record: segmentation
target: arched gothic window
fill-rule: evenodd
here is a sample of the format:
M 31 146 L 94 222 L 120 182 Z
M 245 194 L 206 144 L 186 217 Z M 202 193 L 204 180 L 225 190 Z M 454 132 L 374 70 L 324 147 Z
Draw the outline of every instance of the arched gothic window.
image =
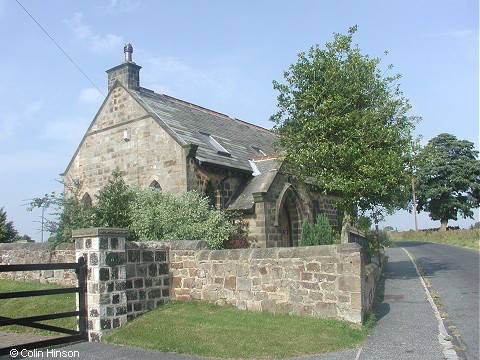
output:
M 82 197 L 81 201 L 82 205 L 86 208 L 91 208 L 92 206 L 92 200 L 91 196 L 87 193 L 85 193 Z
M 204 195 L 208 198 L 209 202 L 210 205 L 214 206 L 216 205 L 214 188 L 213 187 L 212 183 L 209 181 L 208 181 L 205 187 L 205 193 Z
M 149 187 L 152 188 L 160 190 L 162 190 L 162 189 L 159 183 L 156 180 L 152 181 L 152 182 Z

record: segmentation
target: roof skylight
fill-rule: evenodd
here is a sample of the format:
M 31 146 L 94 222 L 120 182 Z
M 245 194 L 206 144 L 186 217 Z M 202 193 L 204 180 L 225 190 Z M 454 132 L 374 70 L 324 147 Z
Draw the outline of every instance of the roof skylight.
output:
M 217 154 L 225 156 L 231 156 L 231 154 L 214 138 L 208 133 L 203 132 L 199 132 L 207 143 L 215 150 L 217 151 Z

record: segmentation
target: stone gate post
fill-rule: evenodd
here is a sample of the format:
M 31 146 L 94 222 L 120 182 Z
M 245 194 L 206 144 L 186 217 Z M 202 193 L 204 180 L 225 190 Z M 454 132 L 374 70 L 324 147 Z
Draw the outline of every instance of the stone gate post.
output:
M 126 260 L 125 241 L 128 231 L 124 229 L 112 228 L 90 228 L 73 230 L 73 237 L 75 241 L 76 255 L 77 260 L 83 256 L 87 264 L 87 314 L 88 318 L 87 329 L 89 341 L 100 341 L 103 334 L 112 329 L 119 327 L 127 322 L 126 270 Z

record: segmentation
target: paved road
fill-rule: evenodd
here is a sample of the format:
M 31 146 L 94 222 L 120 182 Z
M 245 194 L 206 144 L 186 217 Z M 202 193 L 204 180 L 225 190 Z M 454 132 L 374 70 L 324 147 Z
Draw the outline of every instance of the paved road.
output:
M 395 245 L 405 249 L 409 252 L 423 271 L 431 285 L 431 289 L 438 294 L 438 301 L 441 305 L 440 312 L 448 314 L 445 324 L 447 328 L 452 325 L 459 331 L 459 342 L 465 349 L 465 358 L 479 360 L 479 344 L 480 340 L 479 333 L 480 322 L 479 307 L 479 274 L 480 252 L 455 246 L 418 242 L 400 242 Z

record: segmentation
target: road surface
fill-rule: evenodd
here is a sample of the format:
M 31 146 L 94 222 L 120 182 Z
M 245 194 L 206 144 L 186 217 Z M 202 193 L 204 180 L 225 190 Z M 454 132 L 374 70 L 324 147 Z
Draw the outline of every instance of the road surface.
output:
M 479 268 L 480 252 L 450 245 L 416 242 L 397 242 L 396 245 L 405 249 L 409 252 L 423 272 L 431 286 L 430 290 L 440 305 L 439 312 L 446 315 L 445 322 L 446 328 L 454 329 L 453 333 L 458 335 L 458 339 L 464 350 L 465 359 L 479 360 L 479 329 L 480 325 L 479 304 L 479 294 L 480 272 Z

